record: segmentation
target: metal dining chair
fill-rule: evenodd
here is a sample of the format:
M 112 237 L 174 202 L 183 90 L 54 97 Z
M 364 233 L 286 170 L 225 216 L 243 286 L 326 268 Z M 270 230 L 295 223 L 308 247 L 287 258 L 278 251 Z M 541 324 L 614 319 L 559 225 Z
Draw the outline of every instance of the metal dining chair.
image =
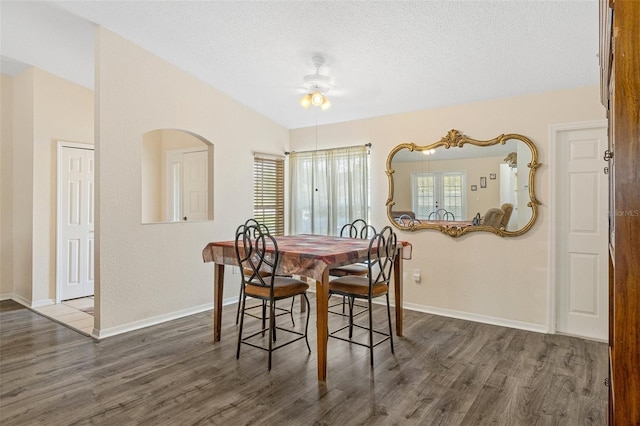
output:
M 390 340 L 391 352 L 394 353 L 389 295 L 389 289 L 395 257 L 397 253 L 397 236 L 388 225 L 371 238 L 368 249 L 367 264 L 368 272 L 366 276 L 360 276 L 348 275 L 337 278 L 329 282 L 329 298 L 333 295 L 342 295 L 348 299 L 350 312 L 348 324 L 333 331 L 329 331 L 329 337 L 338 339 L 369 348 L 370 354 L 370 363 L 373 368 L 373 348 L 386 340 Z M 388 333 L 373 328 L 373 320 L 372 299 L 382 296 L 386 296 L 387 314 L 389 329 Z M 367 301 L 368 311 L 368 325 L 355 324 L 352 312 L 354 299 L 362 299 Z M 353 340 L 353 330 L 354 326 L 368 331 L 368 344 Z M 374 335 L 383 337 L 374 343 Z M 344 332 L 348 328 L 348 337 L 344 337 Z
M 262 300 L 261 304 L 252 306 L 246 308 L 246 314 L 263 320 L 263 329 L 266 322 L 267 309 L 266 302 Z M 289 314 L 293 325 L 295 326 L 295 321 L 293 315 L 293 310 L 295 299 L 292 300 L 290 309 L 280 308 L 282 307 L 276 307 L 276 317 Z M 263 224 L 261 224 L 256 220 L 252 218 L 245 222 L 244 226 L 251 226 L 262 230 L 263 233 L 270 234 L 268 227 Z M 240 292 L 238 300 L 238 304 L 236 318 L 236 325 L 238 324 L 241 310 L 241 305 L 240 303 L 243 297 L 244 286 L 240 284 Z M 251 270 L 247 268 L 241 268 L 241 272 L 244 276 L 253 274 Z M 264 277 L 268 276 L 268 273 L 264 271 L 259 271 Z M 258 314 L 254 313 L 254 311 L 260 309 L 262 313 Z
M 340 233 L 341 237 L 368 239 L 377 233 L 374 226 L 370 225 L 363 219 L 357 219 L 342 226 Z M 356 263 L 354 264 L 346 265 L 330 269 L 329 275 L 335 277 L 342 277 L 350 275 L 361 276 L 368 274 L 368 266 L 364 263 Z M 346 316 L 345 309 L 347 298 L 343 297 L 341 302 L 329 305 L 330 313 Z M 361 309 L 355 313 L 356 316 L 366 312 L 367 306 L 355 304 Z M 338 305 L 342 307 L 341 312 L 330 310 Z M 352 299 L 351 303 L 355 303 Z
M 431 212 L 428 217 L 428 220 L 436 220 L 455 221 L 455 215 L 451 212 L 443 208 L 440 208 L 435 211 Z
M 291 277 L 276 275 L 280 255 L 276 239 L 265 231 L 259 224 L 249 223 L 237 228 L 235 240 L 235 249 L 238 265 L 245 270 L 251 271 L 242 275 L 242 296 L 236 358 L 239 360 L 241 345 L 245 344 L 268 352 L 268 370 L 272 369 L 272 351 L 305 338 L 307 349 L 311 352 L 307 336 L 308 325 L 311 311 L 308 297 L 306 295 L 309 285 L 305 282 Z M 307 317 L 303 333 L 292 328 L 286 328 L 276 325 L 276 301 L 289 298 L 293 299 L 300 294 L 306 302 Z M 262 316 L 262 325 L 261 329 L 243 338 L 243 331 L 246 313 L 246 297 L 259 298 L 269 310 L 269 324 L 265 328 L 265 315 Z M 276 329 L 297 336 L 276 345 Z M 258 340 L 268 331 L 268 340 L 267 347 Z
M 419 225 L 420 221 L 417 219 L 413 218 L 409 215 L 405 214 L 403 214 L 399 216 L 394 218 L 395 222 L 400 225 L 403 226 Z

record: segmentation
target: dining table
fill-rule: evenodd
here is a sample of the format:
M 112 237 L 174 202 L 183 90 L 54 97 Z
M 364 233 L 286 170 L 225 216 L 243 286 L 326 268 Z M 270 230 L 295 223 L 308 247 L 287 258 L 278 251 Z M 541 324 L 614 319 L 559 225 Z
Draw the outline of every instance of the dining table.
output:
M 370 240 L 311 234 L 299 234 L 301 235 L 275 236 L 280 258 L 275 274 L 296 275 L 313 279 L 316 283 L 317 347 L 318 381 L 326 382 L 327 372 L 328 310 L 329 288 L 329 270 L 336 267 L 367 261 Z M 221 340 L 221 327 L 225 265 L 238 265 L 235 249 L 235 240 L 211 242 L 204 247 L 202 254 L 204 262 L 214 262 L 214 307 L 213 311 L 214 333 L 214 343 Z M 395 257 L 393 271 L 396 335 L 403 336 L 403 260 L 411 258 L 411 244 L 404 241 L 398 241 L 398 252 Z

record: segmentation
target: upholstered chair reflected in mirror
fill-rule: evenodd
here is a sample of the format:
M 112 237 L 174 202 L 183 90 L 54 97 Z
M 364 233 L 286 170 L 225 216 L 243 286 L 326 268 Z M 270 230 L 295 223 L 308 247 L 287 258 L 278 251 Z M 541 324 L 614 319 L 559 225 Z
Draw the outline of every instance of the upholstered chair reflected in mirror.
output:
M 507 229 L 514 207 L 514 205 L 510 203 L 503 203 L 500 208 L 504 212 L 504 216 L 502 218 L 500 225 L 501 228 Z
M 500 228 L 502 219 L 504 216 L 504 210 L 497 208 L 488 209 L 483 218 L 482 225 L 489 226 L 496 228 Z

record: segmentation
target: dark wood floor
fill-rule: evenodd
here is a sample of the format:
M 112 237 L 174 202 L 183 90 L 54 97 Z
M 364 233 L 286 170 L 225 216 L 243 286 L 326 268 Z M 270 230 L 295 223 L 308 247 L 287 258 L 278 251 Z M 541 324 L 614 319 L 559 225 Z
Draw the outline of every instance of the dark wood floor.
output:
M 370 370 L 367 349 L 333 339 L 329 339 L 327 384 L 317 383 L 314 317 L 310 324 L 311 355 L 302 340 L 275 352 L 273 369 L 268 373 L 266 353 L 243 345 L 240 361 L 235 359 L 236 330 L 234 306 L 224 307 L 221 343 L 213 345 L 211 311 L 96 342 L 8 300 L 0 303 L 0 423 L 4 425 L 136 424 L 161 425 L 241 424 L 272 425 L 346 425 L 357 424 L 448 425 L 606 425 L 607 392 L 603 383 L 607 372 L 606 345 L 571 337 L 542 334 L 405 311 L 405 337 L 395 339 L 395 355 L 391 354 L 387 341 L 375 349 L 375 368 Z M 383 306 L 375 306 L 376 318 L 385 319 Z M 330 314 L 331 325 L 342 319 Z M 302 317 L 295 319 L 299 327 Z

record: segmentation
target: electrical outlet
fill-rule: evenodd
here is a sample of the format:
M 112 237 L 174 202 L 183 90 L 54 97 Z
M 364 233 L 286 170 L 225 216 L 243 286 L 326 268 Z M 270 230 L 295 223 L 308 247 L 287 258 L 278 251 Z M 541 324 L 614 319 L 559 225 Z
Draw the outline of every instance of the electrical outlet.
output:
M 238 274 L 239 272 L 239 267 L 237 266 L 233 266 L 232 271 L 233 274 Z
M 413 276 L 414 280 L 416 283 L 420 283 L 421 281 L 421 270 L 418 268 L 414 270 L 414 274 Z

